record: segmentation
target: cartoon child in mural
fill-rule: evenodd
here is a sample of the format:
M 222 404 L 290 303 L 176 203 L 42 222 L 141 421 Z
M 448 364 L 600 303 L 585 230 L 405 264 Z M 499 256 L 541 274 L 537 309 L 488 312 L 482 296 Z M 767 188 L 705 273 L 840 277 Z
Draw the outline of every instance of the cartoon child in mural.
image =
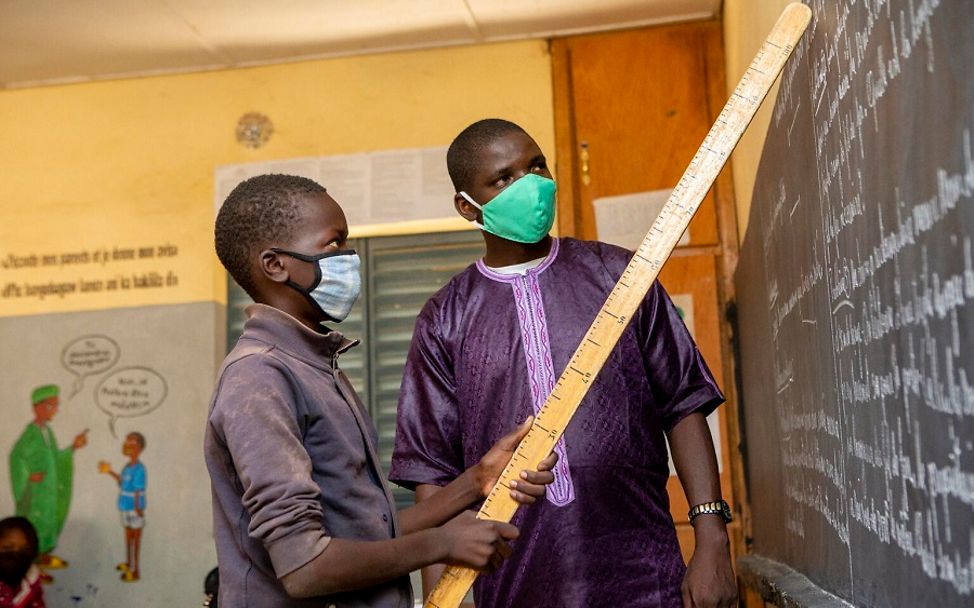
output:
M 129 461 L 123 468 L 120 474 L 113 471 L 108 461 L 99 461 L 98 466 L 100 472 L 110 475 L 119 484 L 119 495 L 117 504 L 125 532 L 126 555 L 127 561 L 118 564 L 116 568 L 122 572 L 121 580 L 128 582 L 140 580 L 139 559 L 142 530 L 145 524 L 146 494 L 146 469 L 139 459 L 146 446 L 145 436 L 138 432 L 131 432 L 126 437 L 122 446 L 122 454 L 128 457 Z
M 36 529 L 39 549 L 38 565 L 45 569 L 55 569 L 67 567 L 67 562 L 52 553 L 55 548 L 69 510 L 72 495 L 73 479 L 73 453 L 87 444 L 87 429 L 77 435 L 70 446 L 63 449 L 58 448 L 55 436 L 48 423 L 55 417 L 59 407 L 59 389 L 57 385 L 44 385 L 35 389 L 31 396 L 35 419 L 29 423 L 9 454 L 9 465 L 16 515 L 26 517 Z M 45 574 L 45 583 L 53 579 Z

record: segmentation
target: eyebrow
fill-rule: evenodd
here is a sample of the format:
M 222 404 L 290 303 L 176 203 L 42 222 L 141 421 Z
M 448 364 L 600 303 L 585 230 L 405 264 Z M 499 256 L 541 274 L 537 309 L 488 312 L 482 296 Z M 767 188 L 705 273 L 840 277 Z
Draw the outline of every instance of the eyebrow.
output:
M 511 172 L 513 167 L 510 165 L 506 165 L 501 168 L 494 171 L 488 174 L 488 181 L 492 182 L 501 177 Z
M 492 182 L 506 174 L 510 173 L 513 168 L 513 164 L 509 164 L 488 174 L 488 180 Z M 534 156 L 529 163 L 532 167 L 540 162 L 546 164 L 547 164 L 546 156 L 542 153 Z

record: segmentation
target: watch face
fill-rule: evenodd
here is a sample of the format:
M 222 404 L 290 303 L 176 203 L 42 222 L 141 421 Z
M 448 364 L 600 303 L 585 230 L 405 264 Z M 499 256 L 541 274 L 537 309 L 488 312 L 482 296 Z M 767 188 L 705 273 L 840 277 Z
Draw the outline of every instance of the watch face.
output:
M 722 501 L 721 505 L 723 518 L 727 523 L 731 522 L 733 518 L 732 513 L 728 504 Z

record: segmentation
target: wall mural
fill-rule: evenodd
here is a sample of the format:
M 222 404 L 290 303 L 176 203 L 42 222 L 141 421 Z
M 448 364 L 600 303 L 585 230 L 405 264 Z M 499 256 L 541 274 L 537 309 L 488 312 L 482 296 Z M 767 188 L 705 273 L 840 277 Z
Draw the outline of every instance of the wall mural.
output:
M 0 393 L 5 423 L 0 426 L 0 450 L 8 464 L 0 469 L 0 517 L 17 514 L 28 518 L 39 533 L 40 562 L 48 606 L 119 606 L 123 601 L 142 606 L 198 605 L 203 599 L 203 579 L 215 564 L 209 505 L 209 488 L 200 445 L 216 362 L 217 308 L 212 302 L 89 312 L 0 318 L 0 341 L 19 346 L 0 354 Z

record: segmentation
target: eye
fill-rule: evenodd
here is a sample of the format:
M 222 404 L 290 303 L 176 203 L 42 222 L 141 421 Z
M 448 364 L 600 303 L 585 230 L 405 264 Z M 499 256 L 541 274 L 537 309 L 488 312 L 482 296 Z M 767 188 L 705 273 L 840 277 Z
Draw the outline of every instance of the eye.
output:
M 548 170 L 546 161 L 539 161 L 532 167 L 532 171 L 536 173 L 542 173 Z
M 492 185 L 498 188 L 502 188 L 509 184 L 512 180 L 512 175 L 506 174 L 496 180 Z

